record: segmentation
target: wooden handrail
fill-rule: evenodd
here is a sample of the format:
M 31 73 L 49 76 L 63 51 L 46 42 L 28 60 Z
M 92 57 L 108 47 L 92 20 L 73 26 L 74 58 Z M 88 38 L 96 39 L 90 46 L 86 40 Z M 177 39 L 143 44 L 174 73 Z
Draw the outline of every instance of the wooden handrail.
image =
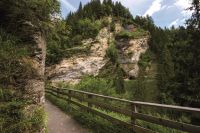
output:
M 145 131 L 153 132 L 153 131 L 145 129 L 137 125 L 136 122 L 137 119 L 156 124 L 175 129 L 188 132 L 195 133 L 199 133 L 200 131 L 200 126 L 183 123 L 171 120 L 169 120 L 152 116 L 146 114 L 138 113 L 137 110 L 140 106 L 149 107 L 154 107 L 158 108 L 174 110 L 182 112 L 196 113 L 200 114 L 200 109 L 198 108 L 183 107 L 179 106 L 160 104 L 152 103 L 136 101 L 132 101 L 124 99 L 122 99 L 114 97 L 106 96 L 98 94 L 82 91 L 78 90 L 68 89 L 64 88 L 60 89 L 57 87 L 53 86 L 52 88 L 47 88 L 47 93 L 49 93 L 53 92 L 59 97 L 61 96 L 59 95 L 68 96 L 67 102 L 74 104 L 73 102 L 70 102 L 72 97 L 81 101 L 87 102 L 88 108 L 90 108 L 89 111 L 91 111 L 92 107 L 93 106 L 104 109 L 108 110 L 121 114 L 131 117 L 132 121 L 132 126 L 134 131 L 137 132 L 136 129 L 137 129 L 141 132 L 147 132 Z M 112 101 L 117 101 L 129 104 L 131 108 L 129 109 L 114 107 L 110 105 L 101 102 L 95 101 L 95 97 L 99 97 L 100 98 L 114 100 Z M 81 96 L 76 94 L 83 94 L 87 96 L 85 97 L 79 97 Z M 105 115 L 107 114 L 103 114 L 103 116 Z M 112 116 L 108 116 L 109 118 Z
M 99 94 L 95 94 L 95 93 L 88 92 L 77 90 L 70 89 L 64 88 L 61 89 L 64 90 L 72 90 L 70 91 L 75 92 L 83 94 L 90 95 L 102 98 L 104 98 L 117 101 L 133 104 L 141 106 L 159 107 L 160 108 L 170 109 L 184 112 L 195 113 L 200 113 L 200 108 L 183 107 L 181 106 L 172 105 L 160 104 L 147 102 L 133 101 L 125 99 L 116 98 L 116 97 L 107 96 Z M 51 86 L 54 88 L 58 88 L 59 87 Z

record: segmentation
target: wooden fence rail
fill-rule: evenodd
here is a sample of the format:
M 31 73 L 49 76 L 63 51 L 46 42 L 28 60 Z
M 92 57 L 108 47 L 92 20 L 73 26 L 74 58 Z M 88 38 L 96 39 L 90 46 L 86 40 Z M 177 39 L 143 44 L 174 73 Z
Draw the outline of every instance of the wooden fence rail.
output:
M 140 120 L 170 128 L 175 129 L 186 132 L 193 133 L 200 133 L 200 126 L 196 125 L 188 124 L 166 119 L 153 116 L 139 112 L 138 110 L 142 107 L 156 108 L 161 109 L 178 111 L 182 113 L 186 112 L 192 114 L 196 113 L 196 114 L 200 115 L 200 109 L 198 108 L 183 107 L 179 106 L 160 104 L 144 102 L 137 101 L 133 101 L 107 96 L 97 94 L 83 91 L 70 89 L 60 88 L 53 86 L 50 88 L 46 88 L 46 93 L 48 93 L 62 99 L 67 101 L 72 104 L 76 105 L 89 112 L 91 112 L 99 116 L 112 122 L 117 122 L 115 123 L 121 124 L 133 129 L 133 132 L 144 133 L 154 133 L 157 131 L 153 131 L 149 129 L 139 126 L 136 121 Z M 131 118 L 131 123 L 125 122 L 120 120 L 101 112 L 92 107 L 100 108 L 128 116 Z M 126 104 L 130 107 L 129 108 L 123 107 L 125 108 L 116 107 L 101 101 L 95 100 L 98 98 L 105 99 L 109 101 L 114 101 L 121 102 Z M 79 102 L 73 101 L 72 98 L 76 99 L 83 102 L 87 102 L 87 105 L 82 104 Z

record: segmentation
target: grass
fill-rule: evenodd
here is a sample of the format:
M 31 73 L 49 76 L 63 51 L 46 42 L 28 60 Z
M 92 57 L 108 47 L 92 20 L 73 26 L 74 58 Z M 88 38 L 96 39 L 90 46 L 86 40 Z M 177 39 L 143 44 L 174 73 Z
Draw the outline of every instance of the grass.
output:
M 46 116 L 44 109 L 42 106 L 38 107 L 34 107 L 28 106 L 26 102 L 12 101 L 14 102 L 10 102 L 2 103 L 0 105 L 0 113 L 1 111 L 0 118 L 0 132 L 3 133 L 22 133 L 26 132 L 33 133 L 41 130 L 45 128 L 46 126 L 45 122 Z M 28 108 L 30 107 L 31 109 L 29 110 Z

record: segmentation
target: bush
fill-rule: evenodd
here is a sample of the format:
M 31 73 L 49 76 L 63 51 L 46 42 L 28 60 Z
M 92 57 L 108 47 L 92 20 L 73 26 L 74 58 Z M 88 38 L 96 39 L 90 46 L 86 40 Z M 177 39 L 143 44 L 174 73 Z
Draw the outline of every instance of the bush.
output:
M 118 62 L 118 56 L 119 58 L 118 52 L 118 48 L 117 50 L 116 46 L 114 42 L 110 42 L 112 43 L 109 45 L 109 47 L 106 52 L 106 55 L 109 59 L 110 57 L 111 62 L 116 63 Z
M 116 35 L 116 39 L 122 39 L 120 38 L 131 39 L 137 39 L 148 35 L 148 32 L 144 31 L 143 29 L 137 28 L 136 31 L 131 32 L 127 31 L 122 31 Z
M 125 93 L 125 89 L 123 76 L 123 72 L 124 72 L 122 68 L 118 67 L 117 70 L 117 74 L 114 80 L 115 88 L 116 86 L 116 92 L 119 94 Z
M 82 44 L 81 40 L 82 41 L 84 37 L 83 37 L 80 35 L 75 35 L 71 40 L 70 45 L 72 46 L 81 45 Z
M 149 64 L 153 59 L 153 55 L 151 51 L 149 50 L 148 49 L 145 53 L 141 54 L 140 59 L 138 63 L 141 69 L 145 70 L 146 68 L 147 66 L 148 68 Z
M 103 18 L 105 19 L 102 19 L 101 28 L 108 27 L 109 25 L 109 20 L 107 18 Z
M 79 20 L 77 24 L 72 27 L 73 36 L 76 35 L 81 35 L 83 39 L 94 38 L 96 37 L 101 27 L 101 23 L 98 21 L 93 22 L 92 20 L 88 19 L 83 19 Z
M 115 89 L 113 87 L 113 83 L 105 79 L 101 78 L 94 77 L 90 76 L 87 76 L 83 78 L 80 82 L 80 83 L 75 86 L 75 88 L 81 90 L 89 92 L 98 93 L 98 94 L 111 95 L 115 94 Z
M 111 32 L 114 32 L 115 30 L 115 23 L 113 21 L 110 26 L 111 30 Z
M 64 50 L 60 48 L 58 44 L 55 42 L 53 41 L 49 43 L 47 49 L 46 65 L 50 65 L 59 63 L 62 59 L 64 56 Z

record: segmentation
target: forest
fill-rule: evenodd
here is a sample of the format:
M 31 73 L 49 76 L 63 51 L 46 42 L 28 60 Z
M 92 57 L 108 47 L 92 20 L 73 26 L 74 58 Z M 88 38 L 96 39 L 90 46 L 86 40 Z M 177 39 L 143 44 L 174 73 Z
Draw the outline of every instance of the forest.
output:
M 1 0 L 0 3 L 0 99 L 0 132 L 5 133 L 28 133 L 45 132 L 46 122 L 46 115 L 43 106 L 43 100 L 45 86 L 49 86 L 50 82 L 50 78 L 45 75 L 45 68 L 54 66 L 62 62 L 63 59 L 69 59 L 75 56 L 82 55 L 90 55 L 90 44 L 83 45 L 83 40 L 91 39 L 95 40 L 101 30 L 106 27 L 109 31 L 109 33 L 113 33 L 113 37 L 109 37 L 108 47 L 105 57 L 109 61 L 100 70 L 97 76 L 87 74 L 83 76 L 78 84 L 72 85 L 62 82 L 58 83 L 59 86 L 65 87 L 132 100 L 140 101 L 200 108 L 200 0 L 191 0 L 191 6 L 188 10 L 192 10 L 192 17 L 185 21 L 185 26 L 166 28 L 158 27 L 150 16 L 133 16 L 129 10 L 119 2 L 114 2 L 111 0 L 92 0 L 84 6 L 81 2 L 76 12 L 70 12 L 66 18 L 61 18 L 60 3 L 56 0 Z M 149 47 L 146 52 L 141 54 L 138 64 L 139 68 L 139 73 L 137 77 L 129 77 L 129 81 L 124 79 L 129 76 L 123 69 L 119 60 L 121 55 L 118 43 L 121 40 L 128 40 L 142 38 L 149 37 L 148 43 Z M 117 133 L 124 132 L 115 126 L 89 114 L 82 112 L 77 112 L 74 116 L 76 120 L 88 128 L 93 128 L 92 121 L 97 124 L 95 128 L 99 129 L 99 132 Z M 168 117 L 193 124 L 200 125 L 200 117 L 195 114 L 190 115 L 186 114 L 167 113 L 161 111 L 164 117 Z M 123 28 L 129 25 L 133 25 L 138 29 L 133 32 L 123 31 L 115 34 L 116 24 L 119 22 Z M 155 129 L 161 132 L 176 132 L 176 131 L 145 123 L 140 123 L 151 129 Z M 62 102 L 49 94 L 45 97 L 62 108 L 64 108 Z M 153 63 L 158 67 L 153 73 L 154 77 L 150 78 L 146 70 Z M 35 89 L 39 86 L 42 86 L 40 90 Z M 107 17 L 112 17 L 110 22 Z M 153 114 L 151 110 L 146 111 Z M 41 84 L 34 83 L 36 82 L 41 82 Z

